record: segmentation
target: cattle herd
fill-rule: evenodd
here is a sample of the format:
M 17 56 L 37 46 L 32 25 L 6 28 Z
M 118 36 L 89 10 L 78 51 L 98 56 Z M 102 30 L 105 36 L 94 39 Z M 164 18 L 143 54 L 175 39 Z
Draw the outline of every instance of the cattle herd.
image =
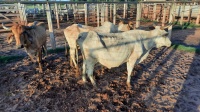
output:
M 70 66 L 74 65 L 78 72 L 79 71 L 78 64 L 78 45 L 80 48 L 83 59 L 82 72 L 82 78 L 83 82 L 86 82 L 86 73 L 94 87 L 96 84 L 93 78 L 93 73 L 95 64 L 98 63 L 108 68 L 117 67 L 124 63 L 128 64 L 127 65 L 128 76 L 127 81 L 127 86 L 131 87 L 130 83 L 131 77 L 130 78 L 134 65 L 140 63 L 145 59 L 146 59 L 151 49 L 155 47 L 158 48 L 164 46 L 171 47 L 171 41 L 167 36 L 168 32 L 164 30 L 168 27 L 154 26 L 154 30 L 147 31 L 139 29 L 134 29 L 132 22 L 125 23 L 121 21 L 117 26 L 110 22 L 105 22 L 102 26 L 98 27 L 87 26 L 79 24 L 74 24 L 64 29 L 64 34 L 70 49 Z M 22 25 L 17 23 L 13 23 L 12 27 L 8 28 L 2 23 L 3 28 L 12 32 L 6 37 L 9 44 L 14 38 L 16 42 L 16 48 L 25 48 L 26 51 L 32 62 L 38 62 L 39 68 L 39 72 L 41 73 L 43 72 L 42 63 L 42 54 L 44 53 L 47 55 L 46 39 L 47 40 L 46 30 L 44 26 L 44 23 L 40 22 L 34 22 L 27 25 Z

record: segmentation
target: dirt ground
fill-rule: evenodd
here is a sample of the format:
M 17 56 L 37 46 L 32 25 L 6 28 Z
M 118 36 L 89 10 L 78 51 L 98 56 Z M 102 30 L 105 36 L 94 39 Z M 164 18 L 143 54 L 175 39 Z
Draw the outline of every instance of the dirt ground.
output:
M 11 111 L 17 112 L 22 111 L 33 112 L 78 112 L 89 111 L 107 112 L 111 111 L 116 112 L 122 111 L 137 112 L 154 112 L 152 111 L 165 112 L 171 111 L 178 112 L 200 112 L 200 55 L 196 53 L 191 53 L 177 50 L 177 45 L 174 49 L 168 48 L 153 49 L 147 59 L 140 64 L 135 66 L 132 75 L 131 81 L 132 89 L 127 89 L 126 84 L 127 74 L 126 65 L 124 64 L 117 68 L 108 69 L 96 65 L 94 74 L 97 84 L 97 88 L 93 88 L 89 80 L 84 86 L 82 83 L 81 77 L 75 78 L 75 69 L 69 66 L 69 59 L 65 57 L 64 52 L 50 54 L 44 58 L 44 73 L 38 73 L 35 67 L 27 56 L 19 61 L 9 63 L 4 65 L 0 64 L 0 111 L 8 112 Z M 174 30 L 172 34 L 172 42 L 199 47 L 200 45 L 200 29 L 187 29 L 185 30 Z M 11 46 L 6 43 L 6 33 L 0 35 L 0 55 L 6 56 L 17 55 L 26 55 L 23 49 L 17 51 L 14 47 L 14 41 Z M 56 37 L 57 47 L 63 47 L 65 39 L 61 30 L 56 30 Z M 82 61 L 80 55 L 80 59 L 79 66 L 81 66 Z M 48 39 L 48 46 L 50 49 L 50 42 Z

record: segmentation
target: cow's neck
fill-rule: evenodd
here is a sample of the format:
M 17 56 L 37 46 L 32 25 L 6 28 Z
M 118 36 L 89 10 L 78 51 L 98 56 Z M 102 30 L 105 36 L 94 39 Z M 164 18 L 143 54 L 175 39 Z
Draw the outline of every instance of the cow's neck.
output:
M 157 38 L 157 36 L 153 33 L 155 32 L 149 31 L 144 31 L 142 37 L 142 39 L 143 43 L 142 41 L 144 49 L 148 51 L 149 50 L 150 50 L 156 46 L 155 43 L 155 38 Z

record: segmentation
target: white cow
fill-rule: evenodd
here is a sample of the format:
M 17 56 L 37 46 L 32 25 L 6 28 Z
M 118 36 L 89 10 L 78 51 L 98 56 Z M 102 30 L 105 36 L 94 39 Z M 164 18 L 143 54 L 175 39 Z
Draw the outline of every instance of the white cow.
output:
M 85 77 L 86 71 L 94 87 L 96 85 L 93 76 L 94 65 L 98 62 L 108 68 L 117 67 L 126 62 L 127 64 L 128 75 L 127 82 L 128 87 L 131 87 L 130 82 L 131 77 L 130 77 L 135 64 L 141 63 L 144 59 L 146 59 L 151 49 L 155 47 L 158 48 L 162 46 L 166 46 L 169 47 L 171 46 L 171 42 L 167 36 L 168 33 L 163 29 L 159 26 L 156 26 L 154 30 L 149 31 L 139 30 L 132 30 L 121 33 L 114 33 L 100 34 L 93 31 L 82 33 L 80 34 L 78 40 L 77 38 L 77 42 L 81 49 L 83 57 L 83 65 L 82 78 L 85 83 L 86 81 L 86 75 Z
M 75 58 L 75 54 L 78 54 L 76 53 L 77 51 L 77 47 L 76 40 L 78 39 L 78 35 L 83 32 L 87 32 L 91 30 L 103 33 L 108 33 L 106 32 L 114 33 L 118 32 L 118 29 L 117 28 L 113 23 L 109 22 L 104 22 L 104 24 L 103 25 L 99 27 L 95 27 L 87 26 L 79 24 L 74 24 L 70 26 L 69 26 L 65 29 L 64 30 L 64 34 L 68 43 L 68 44 L 70 48 L 70 66 L 72 66 L 72 60 L 76 68 L 77 66 L 77 65 L 78 59 L 77 62 L 76 62 Z M 78 58 L 78 56 L 76 56 L 77 60 Z

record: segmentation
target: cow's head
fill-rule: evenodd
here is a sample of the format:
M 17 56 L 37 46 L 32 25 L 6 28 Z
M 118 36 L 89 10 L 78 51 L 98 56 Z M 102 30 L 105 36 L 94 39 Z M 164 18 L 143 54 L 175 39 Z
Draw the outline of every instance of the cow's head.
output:
M 7 39 L 8 43 L 11 43 L 13 39 L 14 36 L 16 43 L 16 48 L 19 48 L 17 49 L 25 47 L 29 44 L 32 43 L 28 40 L 28 36 L 26 30 L 32 29 L 31 28 L 31 27 L 23 25 L 17 23 L 13 23 L 12 27 L 9 28 L 4 25 L 4 23 L 2 23 L 3 28 L 7 30 L 10 30 L 12 33 L 7 36 Z
M 128 21 L 128 25 L 130 29 L 131 30 L 135 29 L 135 23 L 134 25 L 133 21 Z
M 169 38 L 168 37 L 168 30 L 167 32 L 168 27 L 155 26 L 155 29 L 151 32 L 155 34 L 153 34 L 154 36 L 155 38 L 156 36 L 155 40 L 156 48 L 162 47 L 163 46 L 170 47 L 171 46 L 171 42 Z

